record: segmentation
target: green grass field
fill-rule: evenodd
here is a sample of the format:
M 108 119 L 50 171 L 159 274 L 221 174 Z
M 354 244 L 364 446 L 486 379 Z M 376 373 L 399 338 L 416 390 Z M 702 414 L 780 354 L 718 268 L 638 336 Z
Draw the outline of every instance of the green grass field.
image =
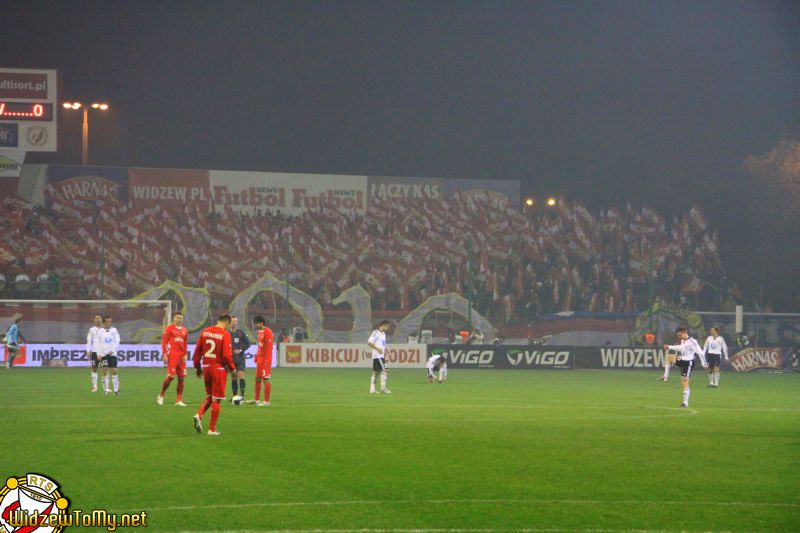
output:
M 595 371 L 452 371 L 446 385 L 425 384 L 423 370 L 390 372 L 391 395 L 368 395 L 368 370 L 275 369 L 271 408 L 223 404 L 218 437 L 195 434 L 190 421 L 202 397 L 201 382 L 191 375 L 187 382 L 186 409 L 174 407 L 174 383 L 162 408 L 155 404 L 164 370 L 122 368 L 120 397 L 89 393 L 89 369 L 0 369 L 0 410 L 3 420 L 0 478 L 36 472 L 55 478 L 75 509 L 103 508 L 118 512 L 148 512 L 148 531 L 328 530 L 369 530 L 694 531 L 800 531 L 800 375 L 723 375 L 720 390 L 707 390 L 705 374 L 695 374 L 690 409 L 680 409 L 680 386 L 675 373 L 668 384 L 657 382 L 655 372 Z M 251 371 L 247 389 L 254 390 Z

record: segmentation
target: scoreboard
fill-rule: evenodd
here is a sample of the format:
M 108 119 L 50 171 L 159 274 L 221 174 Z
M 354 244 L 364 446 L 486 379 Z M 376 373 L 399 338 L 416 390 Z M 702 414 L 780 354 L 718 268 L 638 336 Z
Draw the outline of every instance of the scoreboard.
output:
M 58 82 L 57 71 L 52 69 L 28 69 L 0 68 L 0 151 L 39 152 L 57 152 L 58 116 Z

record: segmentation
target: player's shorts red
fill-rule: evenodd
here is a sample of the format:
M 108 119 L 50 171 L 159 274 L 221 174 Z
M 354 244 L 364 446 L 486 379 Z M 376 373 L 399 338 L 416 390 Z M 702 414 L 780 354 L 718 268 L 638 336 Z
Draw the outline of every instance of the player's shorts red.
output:
M 224 400 L 227 386 L 227 372 L 226 368 L 216 365 L 212 365 L 203 369 L 204 380 L 206 389 L 206 393 L 214 399 Z
M 167 369 L 170 376 L 186 377 L 187 373 L 186 365 L 186 361 L 182 355 L 174 355 L 170 354 L 168 357 Z
M 265 379 L 270 377 L 271 373 L 272 361 L 271 360 L 261 361 L 257 362 L 256 375 L 257 378 Z

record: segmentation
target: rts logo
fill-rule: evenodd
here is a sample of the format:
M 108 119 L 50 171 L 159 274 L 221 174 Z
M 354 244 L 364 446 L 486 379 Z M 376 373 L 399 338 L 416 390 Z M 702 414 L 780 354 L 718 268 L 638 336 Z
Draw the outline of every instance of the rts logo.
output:
M 59 491 L 59 485 L 54 481 L 39 474 L 29 473 L 23 477 L 11 477 L 7 479 L 5 485 L 0 491 L 0 523 L 6 531 L 11 532 L 15 531 L 60 532 L 64 528 L 59 523 L 59 518 L 63 521 L 69 502 Z

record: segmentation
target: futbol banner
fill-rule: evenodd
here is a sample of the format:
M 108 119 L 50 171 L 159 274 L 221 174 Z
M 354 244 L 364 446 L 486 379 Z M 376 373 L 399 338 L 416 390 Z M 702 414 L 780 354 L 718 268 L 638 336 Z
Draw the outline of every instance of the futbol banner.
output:
M 444 355 L 447 361 L 448 367 L 453 369 L 464 368 L 549 370 L 568 370 L 574 368 L 575 359 L 574 354 L 575 348 L 562 346 L 538 346 L 534 347 L 511 345 L 507 346 L 483 345 L 428 345 L 430 355 Z
M 90 367 L 90 358 L 86 356 L 86 344 L 26 344 L 21 346 L 20 355 L 15 358 L 14 366 L 25 367 L 37 367 L 46 366 L 47 361 L 54 359 L 64 360 L 69 367 Z M 164 367 L 160 344 L 121 344 L 116 353 L 119 367 Z M 248 368 L 255 368 L 254 355 L 258 346 L 253 345 L 246 352 L 246 362 Z M 5 362 L 8 356 L 8 347 L 3 346 L 1 359 Z M 191 368 L 193 347 L 191 347 L 187 360 L 187 366 Z M 272 368 L 277 366 L 277 358 L 273 352 Z
M 371 349 L 364 343 L 352 344 L 296 343 L 283 343 L 280 348 L 280 367 L 287 367 L 352 368 L 372 368 L 372 362 Z M 427 358 L 428 346 L 423 344 L 389 344 L 386 348 L 386 363 L 388 368 L 424 368 Z

